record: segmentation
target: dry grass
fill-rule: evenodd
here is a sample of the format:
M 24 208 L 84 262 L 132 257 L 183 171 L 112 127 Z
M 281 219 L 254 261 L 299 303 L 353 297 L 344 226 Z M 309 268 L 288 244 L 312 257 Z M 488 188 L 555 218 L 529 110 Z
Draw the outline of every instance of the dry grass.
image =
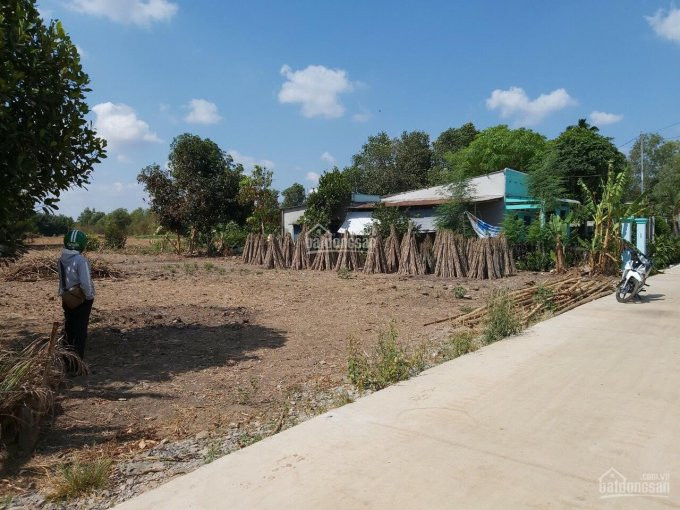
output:
M 37 340 L 20 350 L 9 348 L 0 351 L 0 436 L 6 445 L 11 444 L 19 438 L 24 428 L 37 426 L 42 418 L 51 410 L 55 394 L 64 381 L 65 375 L 65 362 L 71 363 L 83 373 L 87 370 L 77 356 L 65 349 L 56 337 L 58 324 L 54 324 L 50 340 Z M 30 420 L 25 414 L 30 410 Z
M 86 463 L 82 463 L 76 462 L 70 465 L 61 466 L 58 470 L 57 474 L 51 477 L 48 483 L 50 487 L 48 498 L 54 500 L 59 500 L 70 499 L 97 490 L 104 488 L 107 484 L 113 463 L 111 459 L 105 458 Z

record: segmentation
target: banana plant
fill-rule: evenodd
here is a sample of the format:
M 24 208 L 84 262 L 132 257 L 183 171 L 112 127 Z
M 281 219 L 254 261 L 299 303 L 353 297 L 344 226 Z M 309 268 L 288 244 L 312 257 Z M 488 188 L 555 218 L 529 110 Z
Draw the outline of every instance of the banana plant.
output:
M 584 194 L 584 205 L 587 215 L 593 222 L 593 237 L 588 241 L 579 240 L 588 253 L 590 272 L 596 274 L 614 274 L 618 271 L 623 244 L 621 236 L 621 226 L 624 219 L 643 214 L 645 210 L 644 195 L 640 195 L 637 199 L 627 204 L 624 199 L 626 193 L 628 176 L 627 169 L 616 174 L 610 164 L 606 183 L 602 184 L 601 200 L 597 201 L 594 194 L 581 179 L 579 184 Z

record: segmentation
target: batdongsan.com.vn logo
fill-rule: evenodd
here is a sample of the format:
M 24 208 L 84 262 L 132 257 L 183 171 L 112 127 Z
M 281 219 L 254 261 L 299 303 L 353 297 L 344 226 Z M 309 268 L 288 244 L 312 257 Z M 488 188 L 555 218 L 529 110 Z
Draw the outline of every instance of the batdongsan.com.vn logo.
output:
M 599 477 L 599 491 L 601 499 L 605 499 L 621 497 L 632 497 L 636 496 L 668 498 L 670 495 L 670 473 L 643 473 L 638 480 L 629 480 L 615 468 L 611 467 Z

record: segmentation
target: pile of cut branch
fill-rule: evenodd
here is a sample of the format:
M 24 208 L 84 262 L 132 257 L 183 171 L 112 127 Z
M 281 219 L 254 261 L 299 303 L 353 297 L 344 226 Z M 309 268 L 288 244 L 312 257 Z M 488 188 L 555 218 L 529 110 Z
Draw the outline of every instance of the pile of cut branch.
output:
M 384 273 L 388 272 L 385 252 L 381 236 L 377 228 L 373 228 L 372 234 L 369 240 L 367 255 L 363 270 L 367 274 Z
M 420 244 L 420 255 L 422 260 L 423 268 L 425 273 L 433 273 L 435 269 L 435 256 L 433 246 L 433 241 L 432 236 L 428 233 Z
M 483 238 L 470 242 L 468 253 L 469 259 L 469 266 L 467 274 L 468 278 L 485 279 L 496 279 L 509 276 L 516 273 L 516 269 L 511 250 L 508 246 L 505 236 L 502 234 L 496 237 Z
M 30 282 L 39 281 L 45 279 L 53 279 L 58 278 L 58 260 L 57 256 L 42 255 L 37 256 L 29 256 L 23 257 L 16 262 L 0 270 L 0 274 L 5 281 L 15 281 Z M 116 278 L 124 275 L 123 271 L 111 267 L 106 261 L 95 258 L 89 259 L 91 277 L 96 279 L 109 278 Z
M 311 267 L 311 260 L 307 245 L 307 231 L 304 226 L 302 231 L 296 240 L 290 266 L 292 269 L 299 270 L 307 269 Z
M 387 273 L 395 272 L 399 269 L 400 255 L 400 242 L 394 225 L 392 225 L 390 229 L 390 234 L 385 241 L 385 251 L 387 267 Z
M 437 248 L 435 255 L 436 262 L 434 270 L 434 274 L 439 277 L 452 278 L 458 278 L 467 276 L 468 266 L 468 261 L 466 253 L 466 248 L 467 242 L 465 238 L 449 230 L 439 230 L 435 244 Z
M 290 232 L 286 232 L 282 239 L 281 246 L 281 250 L 285 267 L 291 267 L 293 255 L 295 249 Z
M 283 256 L 280 249 L 278 238 L 270 233 L 267 239 L 267 249 L 263 263 L 264 267 L 268 269 L 284 269 L 285 267 Z
M 321 236 L 318 250 L 315 255 L 311 267 L 312 270 L 317 270 L 321 271 L 326 270 L 334 270 L 335 265 L 333 259 L 332 242 L 331 233 L 326 233 Z
M 524 326 L 536 321 L 546 313 L 557 314 L 565 312 L 576 307 L 612 293 L 616 283 L 613 279 L 605 277 L 586 277 L 572 274 L 551 282 L 532 286 L 528 288 L 512 291 L 508 295 Z M 473 328 L 482 325 L 486 320 L 489 306 L 485 304 L 467 313 L 461 314 L 424 324 L 424 326 L 449 321 L 453 324 Z
M 253 249 L 254 234 L 248 232 L 244 245 L 242 255 L 242 263 L 250 263 L 252 255 Z
M 410 224 L 407 232 L 404 236 L 401 243 L 401 248 L 399 258 L 399 265 L 398 274 L 403 275 L 419 275 L 424 274 L 423 262 L 417 248 L 416 240 Z
M 359 269 L 358 255 L 358 251 L 356 247 L 356 236 L 350 236 L 349 231 L 346 231 L 343 236 L 339 253 L 335 266 L 335 270 L 345 269 L 350 271 Z

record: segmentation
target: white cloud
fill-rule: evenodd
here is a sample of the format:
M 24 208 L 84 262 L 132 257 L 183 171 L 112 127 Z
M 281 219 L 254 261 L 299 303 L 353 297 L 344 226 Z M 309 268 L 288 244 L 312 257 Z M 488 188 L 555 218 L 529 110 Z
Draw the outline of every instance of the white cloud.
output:
M 373 115 L 369 112 L 359 112 L 361 113 L 356 113 L 352 116 L 352 120 L 356 122 L 363 123 L 364 123 L 371 119 Z
M 110 148 L 117 148 L 124 145 L 130 145 L 144 143 L 163 143 L 156 133 L 151 131 L 148 124 L 139 118 L 133 108 L 125 104 L 115 104 L 110 102 L 106 102 L 95 105 L 92 109 L 96 117 L 94 123 L 94 127 L 98 135 L 106 139 Z
M 310 171 L 306 173 L 305 180 L 307 180 L 313 186 L 319 185 L 318 184 L 320 176 L 318 173 Z
M 326 162 L 330 165 L 335 165 L 336 161 L 335 157 L 328 152 L 325 152 L 321 154 L 320 158 L 321 160 Z
M 278 94 L 279 103 L 300 103 L 302 107 L 302 114 L 309 118 L 315 117 L 336 118 L 343 116 L 345 112 L 345 108 L 340 101 L 339 94 L 350 92 L 354 90 L 354 84 L 349 81 L 346 71 L 341 69 L 331 69 L 318 65 L 311 65 L 302 70 L 294 71 L 287 65 L 283 65 L 280 72 L 287 78 Z
M 675 42 L 680 43 L 680 9 L 672 8 L 667 11 L 660 9 L 652 16 L 647 16 L 646 19 L 657 35 Z
M 152 22 L 159 21 L 168 21 L 175 15 L 178 9 L 178 4 L 166 0 L 70 0 L 68 6 L 79 12 L 96 16 L 105 17 L 113 21 L 128 24 L 134 24 L 142 26 L 149 26 Z
M 591 112 L 590 117 L 592 123 L 599 126 L 611 124 L 619 122 L 623 119 L 623 115 L 604 112 L 595 110 L 596 111 Z
M 253 157 L 242 154 L 236 150 L 233 149 L 226 152 L 233 158 L 235 163 L 240 163 L 248 171 L 252 171 L 253 167 L 257 165 L 265 167 L 271 170 L 276 166 L 273 161 L 266 159 L 261 159 L 259 160 Z
M 204 99 L 191 99 L 189 103 L 186 107 L 189 108 L 189 113 L 185 116 L 184 120 L 189 123 L 208 124 L 214 124 L 220 121 L 222 117 L 219 115 L 217 105 Z
M 501 118 L 515 118 L 518 125 L 533 125 L 537 124 L 552 112 L 558 111 L 566 107 L 576 105 L 577 101 L 570 96 L 565 89 L 559 88 L 547 94 L 543 94 L 531 101 L 524 90 L 519 87 L 511 87 L 507 90 L 495 89 L 486 101 L 487 108 L 491 110 L 499 109 Z

